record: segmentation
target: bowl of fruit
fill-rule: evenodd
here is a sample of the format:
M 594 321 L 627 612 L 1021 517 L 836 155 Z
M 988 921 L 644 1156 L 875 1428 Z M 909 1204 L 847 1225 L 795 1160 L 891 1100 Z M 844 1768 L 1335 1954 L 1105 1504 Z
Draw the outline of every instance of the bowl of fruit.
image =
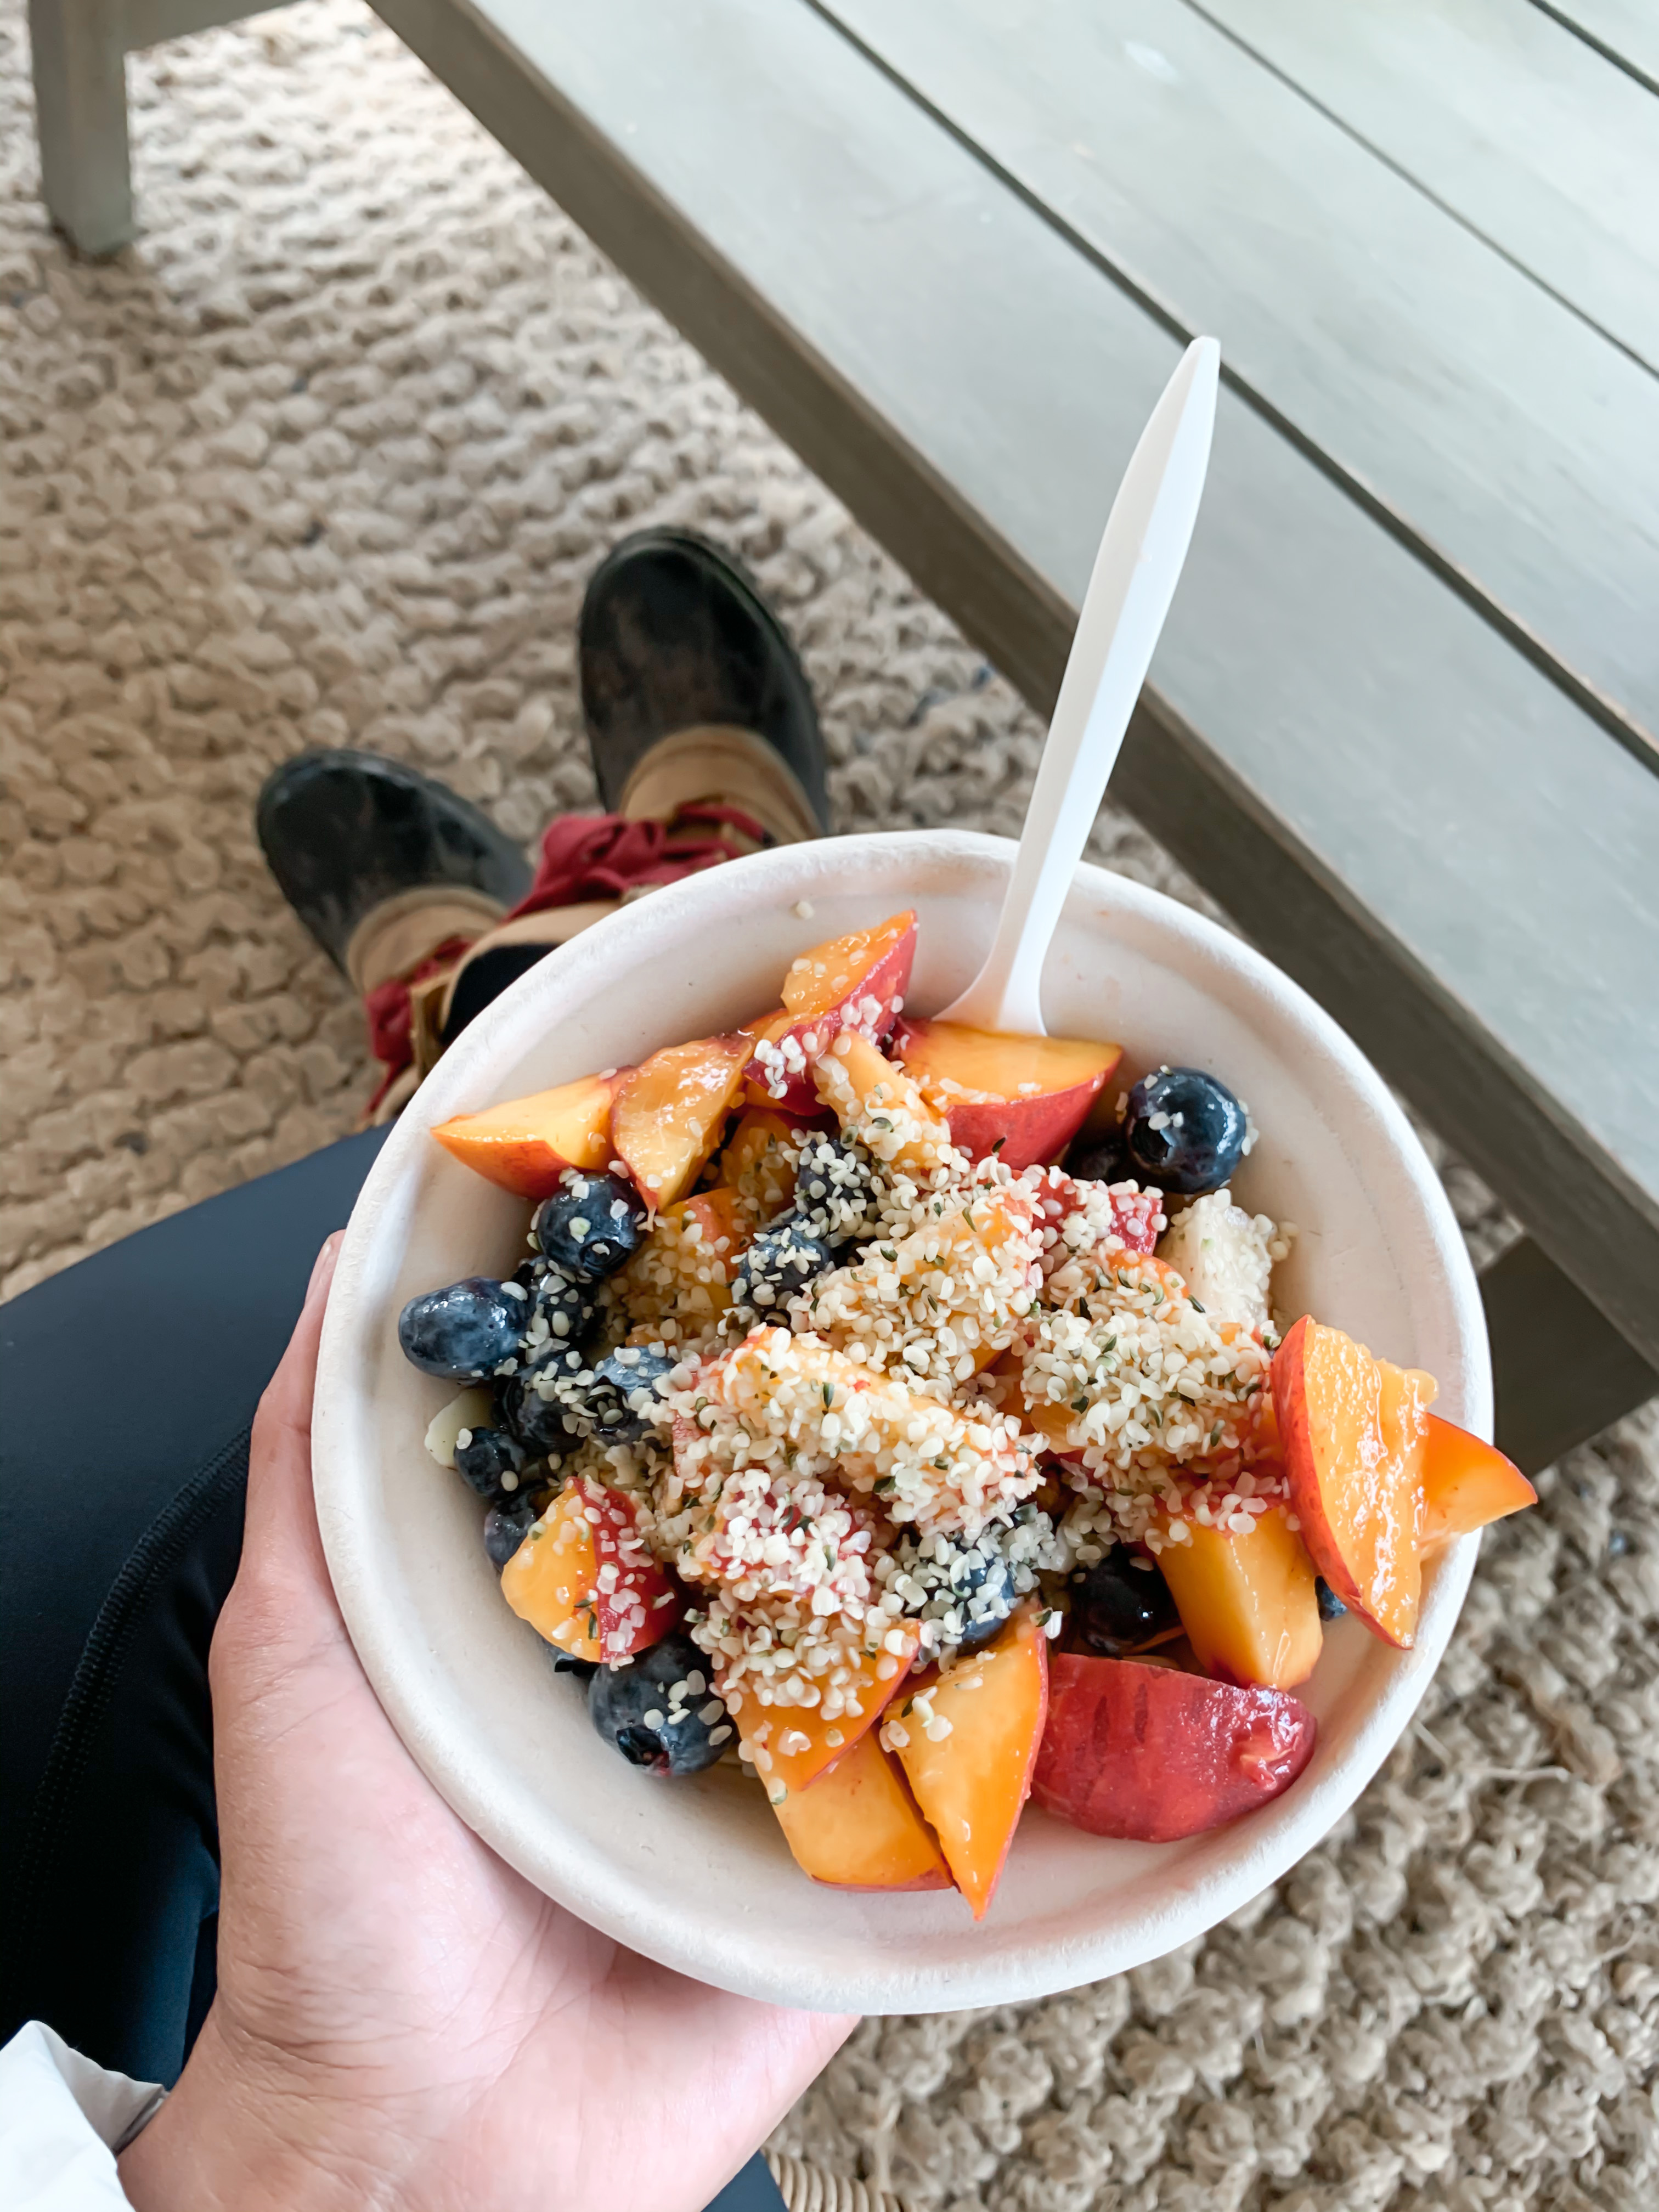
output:
M 1159 1956 L 1250 1899 L 1329 1830 L 1396 1741 L 1447 1644 L 1485 1522 L 1530 1502 L 1530 1487 L 1489 1444 L 1490 1379 L 1477 1286 L 1437 1177 L 1381 1081 L 1339 1030 L 1270 963 L 1197 914 L 1098 869 L 1079 868 L 1043 971 L 1048 1037 L 1002 1036 L 935 1018 L 979 965 L 1006 884 L 1012 845 L 963 832 L 857 837 L 765 852 L 651 894 L 546 957 L 470 1028 L 404 1111 L 352 1213 L 325 1327 L 313 1439 L 319 1517 L 346 1623 L 386 1711 L 437 1788 L 499 1852 L 548 1893 L 615 1938 L 705 1981 L 786 2003 L 884 2013 L 1023 2001 Z

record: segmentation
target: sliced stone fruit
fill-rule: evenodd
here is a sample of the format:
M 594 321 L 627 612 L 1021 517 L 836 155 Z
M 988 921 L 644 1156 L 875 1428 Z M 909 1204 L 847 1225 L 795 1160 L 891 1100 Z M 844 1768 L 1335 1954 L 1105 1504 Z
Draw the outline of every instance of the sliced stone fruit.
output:
M 1318 1660 L 1322 1641 L 1314 1565 L 1285 1504 L 1275 1504 L 1254 1519 L 1248 1533 L 1219 1528 L 1188 1519 L 1180 1523 L 1180 1540 L 1167 1535 L 1157 1558 L 1195 1656 L 1206 1671 L 1236 1683 L 1284 1689 L 1307 1680 Z
M 729 1113 L 741 1091 L 750 1041 L 739 1033 L 697 1040 L 659 1051 L 628 1073 L 618 1084 L 610 1125 L 610 1146 L 653 1210 L 670 1205 L 687 1193 L 719 1142 Z
M 811 1879 L 827 1885 L 864 1890 L 921 1891 L 951 1887 L 952 1879 L 933 1833 L 919 1812 L 899 1767 L 871 1730 L 863 1735 L 853 1748 L 805 1789 L 789 1792 L 774 1808 L 795 1861 Z
M 938 1837 L 952 1877 L 979 1920 L 988 1908 L 1031 1785 L 1048 1708 L 1048 1639 L 1038 1613 L 1027 1605 L 1015 1613 L 991 1642 L 941 1670 L 916 1678 L 882 1729 L 883 1743 L 897 1754 L 919 1807 Z
M 1430 1414 L 1422 1468 L 1424 1502 L 1421 1547 L 1424 1553 L 1535 1503 L 1537 1492 L 1527 1478 L 1495 1447 L 1437 1416 Z
M 653 1645 L 678 1625 L 681 1607 L 673 1586 L 644 1543 L 629 1496 L 584 1478 L 568 1484 L 529 1533 L 502 1572 L 501 1589 L 509 1606 L 547 1641 L 573 1656 L 593 1662 L 619 1661 Z
M 1013 1171 L 1055 1158 L 1081 1127 L 1103 1086 L 1121 1060 L 1121 1046 L 1073 1039 L 997 1034 L 955 1024 L 904 1017 L 894 1030 L 890 1054 L 917 1082 L 925 1097 L 947 1116 L 953 1144 L 976 1160 L 993 1154 Z
M 1435 1381 L 1425 1373 L 1382 1362 L 1344 1333 L 1304 1316 L 1292 1326 L 1274 1357 L 1272 1371 L 1273 1398 L 1294 1510 L 1312 1561 L 1339 1599 L 1391 1645 L 1407 1650 L 1414 1641 L 1419 1603 L 1424 1461 Z
M 589 1076 L 474 1114 L 453 1117 L 433 1129 L 433 1137 L 458 1159 L 486 1179 L 526 1199 L 543 1200 L 554 1194 L 567 1168 L 591 1172 L 606 1168 L 612 1155 L 610 1133 L 613 1102 L 629 1070 Z
M 916 939 L 916 915 L 907 909 L 872 927 L 813 948 L 793 961 L 783 981 L 781 1011 L 755 1027 L 753 1056 L 746 1073 L 753 1091 L 774 1103 L 809 1114 L 817 1106 L 811 1066 L 843 1030 L 852 1030 L 877 1045 L 887 1036 L 902 1006 L 914 959 Z
M 915 1623 L 901 1621 L 884 1626 L 883 1639 L 874 1649 L 860 1651 L 852 1667 L 851 1692 L 860 1710 L 826 1718 L 819 1707 L 762 1705 L 753 1691 L 731 1685 L 717 1664 L 715 1683 L 738 1729 L 741 1753 L 753 1765 L 775 1807 L 787 1795 L 801 1790 L 848 1753 L 872 1727 L 907 1676 L 920 1640 Z
M 1169 1842 L 1202 1832 L 1268 1803 L 1297 1778 L 1312 1755 L 1317 1731 L 1313 1713 L 1290 1692 L 1228 1684 L 1146 1661 L 1060 1654 L 1051 1662 L 1048 1715 L 1033 1783 L 1033 1800 L 1047 1812 L 1091 1834 L 1147 1842 Z

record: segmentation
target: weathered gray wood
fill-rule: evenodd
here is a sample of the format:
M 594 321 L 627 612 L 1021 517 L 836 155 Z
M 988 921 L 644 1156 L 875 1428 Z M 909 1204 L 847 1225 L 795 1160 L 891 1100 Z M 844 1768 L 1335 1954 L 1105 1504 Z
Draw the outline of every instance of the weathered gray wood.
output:
M 1615 59 L 1650 89 L 1659 94 L 1659 15 L 1651 0 L 1533 0 L 1534 6 L 1575 29 L 1584 40 L 1606 57 Z
M 1659 1392 L 1659 1371 L 1638 1358 L 1530 1239 L 1522 1238 L 1482 1273 L 1480 1285 L 1492 1346 L 1496 1442 L 1525 1474 L 1535 1474 Z
M 125 0 L 123 33 L 128 51 L 133 51 L 227 24 L 290 3 L 289 0 Z
M 1659 783 L 1255 412 L 1229 393 L 1221 404 L 1209 490 L 1184 582 L 1120 773 L 1126 794 L 1269 951 L 1315 990 L 1484 1174 L 1603 1312 L 1659 1363 L 1659 1049 L 1651 1014 L 1659 959 Z M 382 0 L 380 13 L 841 493 L 1039 705 L 1052 697 L 1110 491 L 1176 352 L 1176 341 L 813 15 L 768 0 L 616 0 L 599 13 L 567 0 Z
M 1217 331 L 1232 374 L 1357 489 L 1372 495 L 1509 621 L 1659 741 L 1659 380 L 1554 300 L 1180 0 L 823 0 L 823 6 L 1093 252 L 1186 331 Z
M 1191 0 L 1197 10 L 1225 28 L 1457 215 L 1615 338 L 1659 369 L 1659 111 L 1644 88 L 1526 0 L 1407 0 L 1333 8 L 1322 0 Z
M 95 257 L 116 251 L 132 236 L 133 212 L 130 183 L 121 0 L 29 0 L 33 72 L 43 195 L 52 220 L 81 252 Z

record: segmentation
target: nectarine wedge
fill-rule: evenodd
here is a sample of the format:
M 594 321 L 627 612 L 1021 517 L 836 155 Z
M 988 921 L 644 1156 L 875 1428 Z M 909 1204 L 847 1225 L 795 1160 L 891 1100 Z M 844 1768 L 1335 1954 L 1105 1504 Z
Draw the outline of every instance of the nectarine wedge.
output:
M 801 1139 L 801 1124 L 775 1109 L 750 1106 L 743 1112 L 720 1155 L 719 1184 L 757 1200 L 769 1214 L 783 1211 L 793 1200 L 796 1175 L 794 1161 Z
M 1048 1707 L 1048 1639 L 1036 1610 L 1022 1606 L 988 1644 L 942 1670 L 918 1678 L 882 1730 L 884 1745 L 897 1753 L 915 1800 L 938 1837 L 956 1884 L 981 1919 L 988 1907 L 1030 1787 Z
M 1081 1127 L 1099 1091 L 1122 1058 L 1121 1046 L 1071 1039 L 996 1034 L 955 1024 L 903 1018 L 895 1029 L 890 1054 L 916 1080 L 925 1097 L 947 1116 L 953 1144 L 976 1160 L 994 1152 L 1013 1172 L 1056 1156 Z
M 897 1763 L 883 1749 L 873 1729 L 805 1790 L 789 1792 L 774 1808 L 796 1863 L 811 1879 L 828 1885 L 864 1890 L 921 1891 L 951 1887 L 951 1876 L 932 1832 L 918 1810 Z
M 804 1789 L 860 1741 L 906 1679 L 921 1638 L 914 1622 L 900 1621 L 886 1632 L 900 1637 L 902 1647 L 896 1654 L 882 1648 L 860 1654 L 852 1686 L 860 1711 L 827 1720 L 818 1707 L 763 1705 L 753 1694 L 728 1684 L 717 1667 L 716 1685 L 738 1730 L 740 1751 L 754 1765 L 775 1807 L 784 1796 Z
M 690 1188 L 720 1139 L 728 1114 L 741 1091 L 750 1040 L 739 1034 L 707 1038 L 660 1050 L 626 1074 L 617 1086 L 611 1121 L 611 1146 L 653 1211 L 676 1201 Z
M 1236 1683 L 1284 1689 L 1307 1680 L 1318 1660 L 1322 1640 L 1313 1564 L 1285 1505 L 1275 1504 L 1254 1519 L 1249 1533 L 1224 1530 L 1187 1519 L 1181 1523 L 1182 1540 L 1165 1540 L 1158 1559 L 1188 1638 L 1200 1664 L 1208 1672 Z
M 1336 1595 L 1387 1643 L 1408 1649 L 1414 1639 L 1420 1597 L 1421 1479 L 1433 1377 L 1379 1360 L 1345 1334 L 1303 1316 L 1290 1329 L 1273 1361 L 1273 1398 L 1293 1505 L 1309 1553 Z
M 1149 1842 L 1168 1842 L 1201 1832 L 1267 1803 L 1297 1778 L 1313 1753 L 1317 1725 L 1307 1706 L 1288 1692 L 1231 1685 L 1141 1661 L 1060 1654 L 1051 1662 L 1049 1711 L 1033 1783 L 1033 1797 L 1044 1810 L 1091 1834 Z
M 878 1043 L 891 1029 L 908 983 L 915 949 L 916 915 L 908 909 L 866 929 L 812 948 L 793 963 L 784 981 L 782 1015 L 758 1026 L 747 1079 L 772 1102 L 810 1113 L 817 1104 L 811 1067 L 844 1028 Z
M 1425 1554 L 1445 1542 L 1536 1503 L 1536 1491 L 1524 1475 L 1494 1446 L 1431 1413 L 1422 1465 L 1424 1506 L 1420 1547 Z
M 538 1200 L 554 1194 L 567 1168 L 592 1172 L 605 1169 L 612 1157 L 610 1127 L 613 1102 L 628 1070 L 605 1076 L 592 1075 L 474 1114 L 453 1117 L 433 1130 L 434 1138 L 463 1164 L 488 1180 L 522 1197 Z
M 586 1478 L 568 1484 L 502 1571 L 501 1591 L 510 1607 L 547 1641 L 575 1657 L 592 1662 L 621 1660 L 656 1643 L 677 1624 L 680 1608 L 674 1589 L 640 1534 L 632 1499 L 626 1494 Z

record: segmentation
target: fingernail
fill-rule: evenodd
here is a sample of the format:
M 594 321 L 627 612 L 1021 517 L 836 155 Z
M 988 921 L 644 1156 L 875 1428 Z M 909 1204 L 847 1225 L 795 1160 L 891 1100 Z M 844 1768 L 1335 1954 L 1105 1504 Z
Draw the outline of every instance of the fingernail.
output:
M 308 1281 L 306 1297 L 307 1304 L 316 1290 L 319 1282 L 329 1271 L 344 1231 L 336 1231 L 325 1240 L 318 1255 Z

